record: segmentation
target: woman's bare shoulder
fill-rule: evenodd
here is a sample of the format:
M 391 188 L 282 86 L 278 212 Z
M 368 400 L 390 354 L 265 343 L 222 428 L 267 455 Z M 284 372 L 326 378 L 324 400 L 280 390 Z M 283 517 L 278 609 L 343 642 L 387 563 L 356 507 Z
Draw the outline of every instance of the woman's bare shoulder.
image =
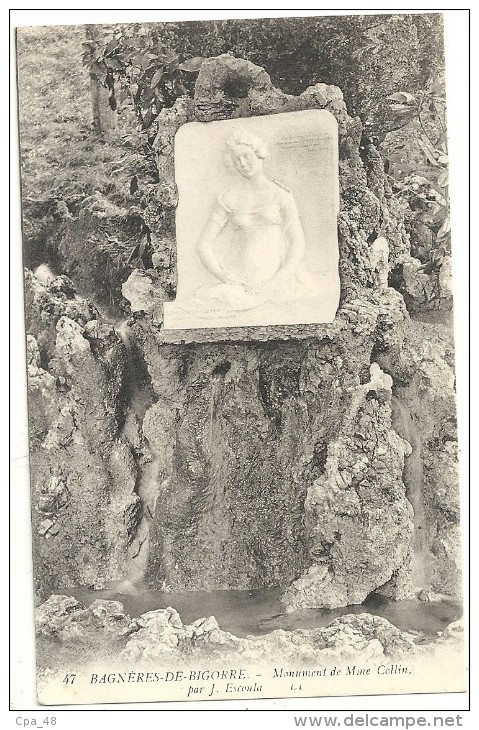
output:
M 278 194 L 279 195 L 283 197 L 287 197 L 292 196 L 292 190 L 282 183 L 274 179 L 271 179 L 271 181 L 274 185 L 275 186 L 275 190 Z
M 223 208 L 229 212 L 232 212 L 236 206 L 238 200 L 240 196 L 238 186 L 233 185 L 219 193 L 217 197 L 218 202 Z
M 280 182 L 276 180 L 271 180 L 273 187 L 273 193 L 280 206 L 286 211 L 290 211 L 295 209 L 296 207 L 294 196 L 292 190 Z

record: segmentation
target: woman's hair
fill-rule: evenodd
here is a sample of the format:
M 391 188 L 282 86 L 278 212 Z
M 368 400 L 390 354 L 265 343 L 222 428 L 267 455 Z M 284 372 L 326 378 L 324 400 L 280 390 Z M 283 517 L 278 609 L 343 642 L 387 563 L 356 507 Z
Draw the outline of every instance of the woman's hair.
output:
M 236 132 L 227 140 L 226 145 L 227 150 L 230 156 L 234 154 L 236 147 L 242 145 L 250 147 L 255 153 L 259 159 L 265 159 L 270 155 L 266 144 L 261 138 L 250 134 L 242 130 L 237 132 Z

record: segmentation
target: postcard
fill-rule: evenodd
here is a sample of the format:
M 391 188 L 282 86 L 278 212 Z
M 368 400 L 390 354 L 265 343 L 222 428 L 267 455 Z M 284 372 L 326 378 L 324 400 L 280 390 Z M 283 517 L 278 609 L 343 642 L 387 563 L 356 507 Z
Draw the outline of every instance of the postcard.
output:
M 38 702 L 50 705 L 465 692 L 466 647 L 462 597 L 461 508 L 459 486 L 448 146 L 443 24 L 441 13 L 393 13 L 16 27 L 31 497 Z

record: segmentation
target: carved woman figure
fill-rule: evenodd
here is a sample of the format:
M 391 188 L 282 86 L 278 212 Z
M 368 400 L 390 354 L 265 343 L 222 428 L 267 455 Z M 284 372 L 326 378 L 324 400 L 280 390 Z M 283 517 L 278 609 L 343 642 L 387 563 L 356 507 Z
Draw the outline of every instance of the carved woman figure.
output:
M 280 183 L 265 176 L 263 161 L 269 152 L 262 139 L 240 131 L 226 143 L 234 168 L 239 174 L 239 181 L 219 194 L 214 207 L 197 243 L 197 252 L 202 263 L 215 279 L 211 286 L 202 286 L 192 299 L 177 304 L 205 317 L 213 310 L 246 310 L 267 302 L 282 304 L 315 295 L 314 287 L 302 264 L 305 248 L 304 233 L 292 192 Z M 231 243 L 218 253 L 215 244 L 220 234 L 228 225 L 232 230 Z

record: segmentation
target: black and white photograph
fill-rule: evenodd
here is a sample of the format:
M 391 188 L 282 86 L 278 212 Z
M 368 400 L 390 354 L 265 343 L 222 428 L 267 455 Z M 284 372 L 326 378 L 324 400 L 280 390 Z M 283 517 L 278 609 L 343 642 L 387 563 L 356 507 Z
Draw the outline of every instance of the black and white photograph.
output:
M 450 208 L 445 14 L 426 10 L 263 17 L 159 21 L 112 22 L 57 24 L 19 24 L 15 29 L 20 185 L 24 310 L 28 394 L 28 436 L 33 582 L 28 600 L 34 608 L 38 703 L 46 706 L 209 701 L 466 692 L 468 633 L 464 618 L 464 523 L 469 515 L 460 473 L 453 293 L 456 242 Z

